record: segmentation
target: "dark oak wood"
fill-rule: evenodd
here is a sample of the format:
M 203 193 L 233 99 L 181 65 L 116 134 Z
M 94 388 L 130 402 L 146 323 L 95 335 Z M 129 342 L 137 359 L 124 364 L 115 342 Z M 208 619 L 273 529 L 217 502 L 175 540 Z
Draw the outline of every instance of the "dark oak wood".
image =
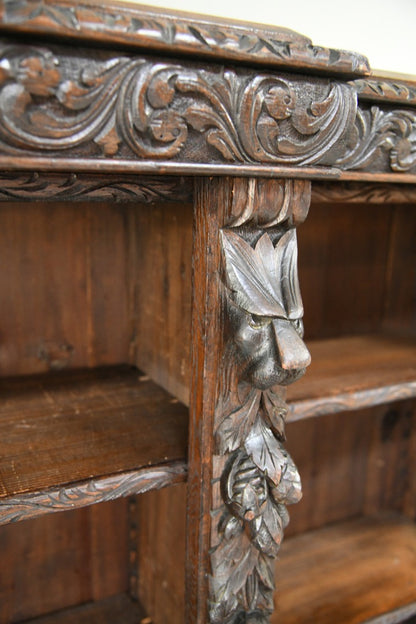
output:
M 291 395 L 290 447 L 302 470 L 306 493 L 289 530 L 306 547 L 294 547 L 308 573 L 304 588 L 296 567 L 282 555 L 282 577 L 294 586 L 286 596 L 290 618 L 308 601 L 299 621 L 321 620 L 322 587 L 331 600 L 347 579 L 335 610 L 322 609 L 328 622 L 357 621 L 395 621 L 412 613 L 414 598 L 414 524 L 350 518 L 395 510 L 413 521 L 416 516 L 415 353 L 414 301 L 415 257 L 416 106 L 414 83 L 374 76 L 364 79 L 368 66 L 360 55 L 314 47 L 307 38 L 287 30 L 202 18 L 142 7 L 63 0 L 5 1 L 0 8 L 0 187 L 0 251 L 3 270 L 0 279 L 0 391 L 6 399 L 0 406 L 0 515 L 4 523 L 48 513 L 34 521 L 1 527 L 0 616 L 8 624 L 66 609 L 40 622 L 144 620 L 124 593 L 139 596 L 156 624 L 270 624 L 273 608 L 274 564 L 288 519 L 286 505 L 299 501 L 302 485 L 294 462 L 285 447 L 285 386 L 301 377 L 311 358 L 303 340 L 303 309 L 298 282 L 296 228 L 305 218 L 311 198 L 310 180 L 322 181 L 313 191 L 311 219 L 300 231 L 300 272 L 307 315 L 307 336 L 316 355 L 316 368 Z M 185 480 L 188 412 L 178 399 L 190 405 L 188 508 L 184 511 L 185 487 L 81 509 L 76 508 Z M 386 579 L 395 553 L 402 560 L 391 583 Z M 311 574 L 309 559 L 330 565 Z M 137 366 L 154 380 L 145 379 L 122 364 Z M 49 512 L 75 508 L 57 520 Z M 310 540 L 301 532 L 322 527 Z
M 133 624 L 152 624 L 151 620 L 147 616 L 140 605 L 132 600 L 126 595 L 117 595 L 98 602 L 75 607 L 71 609 L 47 616 L 26 621 L 26 624 Z
M 366 203 L 383 204 L 387 203 L 404 204 L 411 204 L 416 202 L 416 191 L 414 186 L 403 184 L 399 185 L 382 183 L 339 182 L 335 183 L 329 182 L 316 182 L 312 184 L 312 203 L 318 204 L 324 202 L 335 203 Z
M 132 327 L 135 311 L 130 290 L 129 221 L 133 218 L 135 209 L 131 204 L 120 207 L 106 203 L 93 205 L 87 202 L 72 205 L 58 202 L 50 206 L 37 202 L 21 202 L 11 204 L 7 202 L 0 205 L 0 265 L 8 268 L 0 273 L 0 314 L 2 347 L 0 362 L 0 375 L 5 376 L 39 373 L 66 369 L 109 365 L 133 362 L 130 358 Z
M 117 2 L 97 2 L 93 0 L 87 0 L 75 5 L 67 0 L 25 0 L 17 5 L 13 2 L 5 2 L 1 7 L 0 17 L 2 30 L 7 32 L 56 35 L 96 42 L 102 45 L 116 44 L 120 46 L 152 49 L 175 55 L 182 53 L 221 59 L 230 59 L 296 69 L 313 69 L 334 74 L 365 75 L 370 71 L 367 59 L 360 54 L 314 46 L 308 38 L 286 28 L 269 26 L 237 21 L 231 23 L 227 20 L 163 9 Z
M 121 175 L 108 177 L 99 174 L 91 175 L 80 173 L 68 173 L 6 172 L 0 172 L 0 199 L 7 201 L 37 200 L 58 201 L 98 201 L 154 203 L 158 201 L 190 201 L 192 197 L 193 181 L 182 177 L 154 177 Z
M 185 570 L 186 514 L 186 485 L 181 485 L 174 488 L 168 488 L 158 491 L 153 491 L 137 498 L 137 508 L 135 516 L 137 520 L 137 583 L 136 592 L 147 613 L 155 623 L 183 624 L 185 609 L 185 588 L 184 584 Z
M 14 43 L 6 39 L 0 44 L 2 59 L 1 92 L 0 168 L 24 168 L 74 171 L 77 167 L 86 172 L 104 164 L 108 171 L 129 173 L 129 162 L 133 161 L 133 171 L 165 174 L 170 162 L 175 166 L 171 173 L 190 174 L 209 173 L 212 166 L 217 174 L 229 174 L 228 165 L 245 167 L 247 176 L 252 166 L 261 165 L 273 175 L 279 176 L 279 167 L 289 167 L 288 174 L 296 177 L 303 167 L 316 166 L 315 174 L 327 177 L 327 167 L 333 167 L 332 176 L 339 177 L 343 171 L 360 171 L 396 177 L 400 182 L 414 181 L 416 173 L 414 145 L 415 111 L 413 107 L 392 109 L 386 104 L 361 102 L 357 108 L 355 86 L 341 80 L 272 73 L 182 61 L 159 63 L 161 59 L 53 45 L 44 47 Z M 45 8 L 49 17 L 57 14 Z M 257 170 L 257 175 L 264 176 L 266 171 Z
M 135 370 L 125 368 L 66 373 L 58 376 L 7 379 L 0 382 L 2 401 L 0 425 L 2 445 L 1 460 L 1 498 L 5 500 L 27 492 L 34 493 L 59 486 L 59 492 L 50 491 L 50 504 L 56 498 L 56 504 L 61 507 L 69 506 L 79 498 L 91 499 L 100 498 L 100 481 L 72 489 L 63 486 L 97 477 L 129 472 L 145 467 L 149 470 L 142 475 L 150 489 L 152 480 L 151 467 L 186 459 L 187 411 L 179 402 Z M 129 493 L 129 483 L 120 478 L 108 480 L 101 495 L 105 495 L 105 489 Z M 159 481 L 156 470 L 155 484 Z
M 312 358 L 312 364 L 305 377 L 296 384 L 288 389 L 289 412 L 287 417 L 291 421 L 331 413 L 350 410 L 416 396 L 416 341 L 406 338 L 369 334 L 371 335 L 353 336 L 307 342 Z
M 134 307 L 136 311 L 133 361 L 159 384 L 187 405 L 189 404 L 189 387 L 191 339 L 190 333 L 191 315 L 192 225 L 192 204 L 160 204 L 147 211 L 136 211 L 130 230 L 132 238 L 131 265 L 138 268 L 134 277 Z
M 69 511 L 59 514 L 46 515 L 29 522 L 13 524 L 0 527 L 0 549 L 2 556 L 2 565 L 0 569 L 0 624 L 18 622 L 92 601 L 99 601 L 128 590 L 127 562 L 128 554 L 126 535 L 127 525 L 127 499 L 120 500 L 75 511 Z
M 321 624 L 359 624 L 370 621 L 384 621 L 376 618 L 409 604 L 408 615 L 416 612 L 415 596 L 416 574 L 416 529 L 413 523 L 395 517 L 375 518 L 354 520 L 287 540 L 282 547 L 280 566 L 286 573 L 281 575 L 277 567 L 280 590 L 277 600 L 277 610 L 271 621 L 287 624 L 303 624 L 309 621 L 315 621 Z
M 277 384 L 286 385 L 297 380 L 311 359 L 301 339 L 302 309 L 297 278 L 295 226 L 303 221 L 309 208 L 310 185 L 303 182 L 235 179 L 222 181 L 218 179 L 202 183 L 197 191 L 194 257 L 194 313 L 193 322 L 194 360 L 191 408 L 192 425 L 189 474 L 189 489 L 196 501 L 191 509 L 188 543 L 188 555 L 200 549 L 198 573 L 202 574 L 209 549 L 211 568 L 209 594 L 204 579 L 200 578 L 195 611 L 188 609 L 188 622 L 238 622 L 241 618 L 267 623 L 272 607 L 272 562 L 277 554 L 287 520 L 286 505 L 300 499 L 300 481 L 295 465 L 283 447 L 285 405 Z M 195 472 L 200 486 L 200 474 L 212 482 L 212 494 L 207 489 L 197 490 Z M 199 533 L 195 530 L 196 522 L 195 504 L 199 505 Z M 196 576 L 187 582 L 193 590 Z M 204 613 L 208 594 L 209 616 Z M 220 275 L 217 267 L 222 256 L 223 261 Z M 221 211 L 218 215 L 218 194 Z
M 380 77 L 376 76 L 364 79 L 359 79 L 353 82 L 356 89 L 360 100 L 364 100 L 397 103 L 404 105 L 416 105 L 416 80 L 405 80 L 388 76 Z
M 415 486 L 414 482 L 416 431 L 416 405 L 413 399 L 346 412 L 341 412 L 287 424 L 290 451 L 301 474 L 303 489 L 303 499 L 290 510 L 291 520 L 286 535 L 295 535 L 351 518 L 391 511 L 404 515 L 412 521 L 415 517 Z

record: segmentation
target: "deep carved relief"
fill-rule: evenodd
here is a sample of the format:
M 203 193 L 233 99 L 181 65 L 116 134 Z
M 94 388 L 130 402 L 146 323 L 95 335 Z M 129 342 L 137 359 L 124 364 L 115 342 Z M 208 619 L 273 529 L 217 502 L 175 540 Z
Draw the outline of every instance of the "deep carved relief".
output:
M 406 173 L 416 170 L 416 113 L 413 109 L 391 110 L 384 110 L 377 106 L 367 107 L 363 105 L 358 108 L 354 132 L 351 134 L 345 155 L 338 159 L 336 164 L 343 169 L 347 170 L 356 169 L 361 170 L 392 171 L 400 173 Z
M 301 484 L 297 469 L 284 447 L 286 407 L 284 397 L 284 387 L 298 379 L 310 362 L 310 355 L 303 341 L 302 308 L 297 271 L 297 247 L 292 210 L 286 210 L 287 197 L 297 197 L 302 209 L 292 201 L 291 208 L 295 214 L 306 216 L 305 204 L 309 197 L 309 187 L 302 182 L 289 181 L 280 183 L 281 197 L 273 217 L 264 220 L 271 224 L 266 230 L 241 224 L 241 218 L 232 216 L 231 224 L 238 223 L 239 227 L 221 231 L 225 273 L 224 286 L 229 325 L 224 360 L 224 369 L 215 420 L 216 457 L 214 463 L 214 499 L 211 560 L 212 566 L 210 616 L 211 624 L 266 624 L 273 609 L 274 564 L 289 517 L 286 507 L 301 498 Z M 246 223 L 254 218 L 251 210 Z M 279 183 L 275 181 L 274 190 L 278 189 Z
M 0 48 L 0 152 L 13 155 L 30 152 L 34 154 L 94 158 L 115 156 L 126 159 L 158 159 L 194 162 L 218 162 L 286 164 L 329 164 L 341 155 L 340 143 L 353 124 L 356 108 L 355 94 L 351 86 L 322 79 L 308 80 L 296 77 L 284 77 L 263 73 L 231 70 L 220 67 L 206 70 L 196 66 L 170 63 L 142 58 L 104 56 L 87 52 L 81 55 L 30 46 L 11 46 L 6 43 Z
M 320 78 L 308 79 L 292 75 L 282 75 L 216 66 L 208 68 L 194 64 L 86 51 L 73 52 L 64 47 L 46 49 L 34 46 L 12 45 L 5 42 L 0 46 L 0 154 L 11 156 L 50 156 L 75 159 L 142 162 L 169 161 L 182 164 L 298 166 L 326 165 L 345 170 L 384 171 L 407 173 L 416 171 L 416 112 L 413 108 L 394 109 L 361 103 L 357 110 L 357 89 L 354 85 Z

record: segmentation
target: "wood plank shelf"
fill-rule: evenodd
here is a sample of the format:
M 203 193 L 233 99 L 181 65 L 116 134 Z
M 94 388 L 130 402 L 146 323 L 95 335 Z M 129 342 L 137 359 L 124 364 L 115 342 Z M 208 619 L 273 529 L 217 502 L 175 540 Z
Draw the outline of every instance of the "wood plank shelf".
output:
M 387 515 L 371 518 L 355 519 L 294 537 L 284 542 L 276 571 L 278 592 L 276 613 L 271 619 L 272 624 L 306 624 L 318 622 L 322 624 L 393 624 L 404 621 L 416 613 L 416 526 L 410 521 L 398 516 Z
M 129 367 L 112 367 L 93 370 L 68 372 L 45 376 L 4 379 L 0 381 L 0 524 L 48 513 L 79 507 L 157 488 L 185 480 L 186 472 L 188 410 L 165 391 L 136 370 Z
M 27 621 L 26 624 L 151 624 L 151 620 L 146 615 L 140 604 L 130 599 L 127 595 L 121 594 L 96 602 L 67 609 L 45 616 Z
M 288 388 L 289 415 L 287 420 L 292 421 L 320 415 L 361 408 L 416 396 L 416 340 L 402 337 L 395 337 L 377 334 L 353 336 L 307 342 L 312 356 L 312 363 L 304 378 Z

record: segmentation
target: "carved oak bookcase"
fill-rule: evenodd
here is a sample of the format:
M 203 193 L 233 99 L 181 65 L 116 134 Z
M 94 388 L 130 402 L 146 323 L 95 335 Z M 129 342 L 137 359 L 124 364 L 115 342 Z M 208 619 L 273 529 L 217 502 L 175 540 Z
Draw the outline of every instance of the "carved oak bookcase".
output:
M 365 57 L 314 46 L 307 38 L 284 29 L 236 23 L 119 4 L 62 0 L 4 0 L 0 5 L 0 259 L 0 622 L 147 624 L 344 624 L 404 622 L 416 614 L 416 315 L 416 83 L 371 76 Z

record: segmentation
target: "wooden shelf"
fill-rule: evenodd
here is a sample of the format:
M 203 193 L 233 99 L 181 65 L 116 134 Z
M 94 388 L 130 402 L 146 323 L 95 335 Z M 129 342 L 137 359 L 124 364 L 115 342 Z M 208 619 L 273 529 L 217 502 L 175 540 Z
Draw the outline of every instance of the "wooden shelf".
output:
M 151 624 L 140 605 L 132 600 L 127 596 L 123 594 L 105 599 L 95 603 L 92 603 L 63 610 L 56 613 L 27 621 L 26 624 Z
M 366 623 L 391 624 L 403 621 L 416 613 L 416 525 L 398 516 L 382 516 L 384 517 L 358 519 L 331 526 L 291 538 L 283 543 L 276 571 L 278 592 L 276 613 L 272 618 L 272 624 L 307 624 L 311 623 L 328 624 L 359 624 Z
M 314 416 L 355 409 L 416 396 L 416 340 L 405 338 L 371 334 L 307 342 L 312 356 L 312 363 L 304 377 L 288 389 L 289 412 L 288 420 L 293 421 Z
M 185 407 L 161 388 L 134 369 L 127 367 L 119 367 L 22 378 L 0 380 L 0 524 L 46 513 L 79 507 L 129 494 L 157 488 L 184 480 L 186 475 L 188 411 Z

